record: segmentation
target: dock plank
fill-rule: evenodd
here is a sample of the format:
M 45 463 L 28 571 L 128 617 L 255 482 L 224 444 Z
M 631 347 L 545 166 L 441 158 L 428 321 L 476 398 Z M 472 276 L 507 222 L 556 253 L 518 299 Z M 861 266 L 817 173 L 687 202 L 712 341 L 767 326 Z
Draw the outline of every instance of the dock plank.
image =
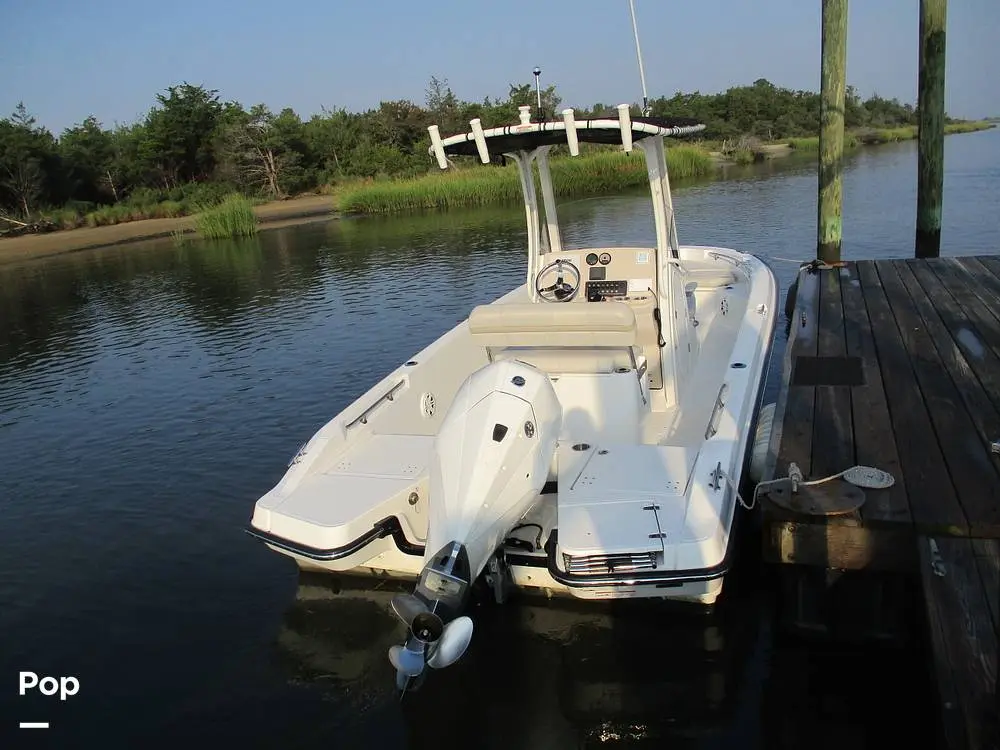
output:
M 993 300 L 983 299 L 990 305 L 996 304 L 1000 299 L 1000 257 L 977 257 L 959 259 L 964 267 L 977 270 L 981 269 L 985 272 L 977 277 L 983 286 L 983 290 L 989 290 L 994 296 Z
M 895 476 L 895 484 L 887 490 L 866 490 L 866 501 L 860 512 L 866 525 L 909 525 L 912 519 L 906 492 L 906 480 L 899 460 L 893 427 L 886 398 L 886 393 L 872 332 L 872 327 L 856 266 L 850 266 L 848 279 L 840 279 L 845 319 L 845 339 L 847 355 L 861 358 L 864 384 L 851 388 L 850 394 L 856 458 L 859 464 L 879 467 Z
M 904 339 L 913 335 L 899 327 L 874 261 L 859 261 L 857 266 L 871 321 L 882 377 L 889 386 L 885 392 L 897 439 L 896 445 L 907 486 L 912 521 L 923 529 L 945 534 L 968 535 L 968 525 L 948 473 L 922 393 L 916 379 Z
M 951 537 L 921 537 L 919 544 L 920 568 L 931 641 L 935 676 L 941 705 L 943 734 L 948 748 L 984 748 L 993 746 L 996 739 L 996 668 L 997 638 L 971 540 Z
M 973 341 L 965 340 L 971 344 L 981 344 L 985 352 L 983 356 L 1000 357 L 1000 279 L 996 280 L 997 290 L 996 295 L 987 288 L 986 278 L 993 275 L 980 264 L 980 270 L 971 263 L 951 264 L 934 263 L 929 266 L 952 291 L 967 319 L 966 326 L 972 328 L 975 334 Z
M 801 468 L 809 471 L 809 477 L 816 479 L 833 475 L 855 464 L 854 441 L 850 385 L 817 384 L 815 388 L 815 405 L 814 410 L 811 464 L 800 464 Z M 817 336 L 817 356 L 828 358 L 842 358 L 846 356 L 844 306 L 841 294 L 841 277 L 837 268 L 819 274 L 819 322 Z
M 911 335 L 904 337 L 913 365 L 960 503 L 973 535 L 1000 535 L 1000 474 L 991 455 L 987 436 L 1000 429 L 1000 417 L 938 313 L 953 301 L 948 288 L 925 277 L 926 286 L 920 285 L 907 260 L 879 264 L 884 285 L 895 298 L 893 308 L 900 328 L 911 330 Z M 928 269 L 919 265 L 915 271 L 923 276 Z
M 984 586 L 989 605 L 994 628 L 1000 627 L 1000 541 L 993 539 L 972 539 L 973 545 L 979 570 Z
M 934 304 L 966 359 L 980 381 L 987 396 L 992 398 L 995 408 L 1000 409 L 1000 322 L 976 295 L 976 287 L 981 285 L 962 265 L 956 268 L 940 264 L 914 265 L 913 271 L 924 288 L 933 298 Z M 942 295 L 937 291 L 943 287 L 946 293 Z
M 813 424 L 815 401 L 815 389 L 807 386 L 788 385 L 782 418 L 781 443 L 783 449 L 778 456 L 776 475 L 783 476 L 787 474 L 788 465 L 793 462 L 805 471 L 811 464 Z M 819 310 L 819 281 L 816 274 L 803 273 L 799 277 L 795 308 L 789 330 L 789 342 L 784 377 L 787 384 L 793 380 L 797 357 L 802 356 L 816 356 L 818 344 Z

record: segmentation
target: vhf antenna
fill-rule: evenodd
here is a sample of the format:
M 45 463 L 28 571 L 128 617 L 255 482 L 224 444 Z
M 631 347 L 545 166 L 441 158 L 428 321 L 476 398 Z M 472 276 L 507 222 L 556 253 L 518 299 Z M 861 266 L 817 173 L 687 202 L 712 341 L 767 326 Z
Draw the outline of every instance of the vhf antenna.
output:
M 643 106 L 642 111 L 643 116 L 649 116 L 649 109 L 647 92 L 637 26 L 633 0 L 629 0 L 629 5 L 635 41 L 642 91 Z

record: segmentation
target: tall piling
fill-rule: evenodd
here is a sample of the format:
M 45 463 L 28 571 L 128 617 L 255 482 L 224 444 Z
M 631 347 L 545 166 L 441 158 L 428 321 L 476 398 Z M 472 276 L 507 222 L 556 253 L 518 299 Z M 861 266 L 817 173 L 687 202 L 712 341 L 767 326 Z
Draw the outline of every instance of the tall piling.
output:
M 818 223 L 817 258 L 827 262 L 839 261 L 841 256 L 842 234 L 842 183 L 846 74 L 847 0 L 822 0 L 822 42 L 819 156 L 818 181 Z
M 918 99 L 918 166 L 917 221 L 915 243 L 915 258 L 939 257 L 940 252 L 941 225 L 943 202 L 945 101 L 945 49 L 947 0 L 920 0 Z

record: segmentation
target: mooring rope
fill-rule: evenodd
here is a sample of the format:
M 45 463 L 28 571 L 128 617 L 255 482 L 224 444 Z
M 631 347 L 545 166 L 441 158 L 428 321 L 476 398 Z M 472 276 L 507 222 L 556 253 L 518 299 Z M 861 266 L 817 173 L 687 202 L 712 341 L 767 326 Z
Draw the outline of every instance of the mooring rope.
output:
M 856 465 L 837 473 L 819 479 L 805 480 L 801 470 L 796 463 L 790 462 L 787 476 L 756 483 L 750 504 L 746 504 L 732 478 L 723 470 L 721 475 L 735 494 L 738 501 L 745 510 L 753 510 L 756 506 L 760 492 L 776 486 L 789 484 L 793 493 L 798 491 L 798 487 L 818 485 L 838 479 L 842 479 L 856 486 L 869 489 L 886 489 L 894 485 L 895 480 L 892 474 L 878 468 L 861 465 Z

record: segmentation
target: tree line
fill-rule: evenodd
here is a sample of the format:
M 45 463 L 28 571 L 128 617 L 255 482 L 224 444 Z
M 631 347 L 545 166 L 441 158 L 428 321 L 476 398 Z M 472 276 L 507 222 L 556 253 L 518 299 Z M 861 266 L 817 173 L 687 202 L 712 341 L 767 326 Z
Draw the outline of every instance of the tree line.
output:
M 0 214 L 25 218 L 51 207 L 67 206 L 83 212 L 99 206 L 131 202 L 138 204 L 183 200 L 208 204 L 233 191 L 276 198 L 296 194 L 351 178 L 412 175 L 429 171 L 427 125 L 437 123 L 443 134 L 467 130 L 468 120 L 479 116 L 486 127 L 516 122 L 519 105 L 536 103 L 536 92 L 531 84 L 510 85 L 506 96 L 474 102 L 459 100 L 445 81 L 432 77 L 422 106 L 407 100 L 381 102 L 377 108 L 352 113 L 343 108 L 325 109 L 305 120 L 288 107 L 276 113 L 262 103 L 247 108 L 237 102 L 220 100 L 219 91 L 187 83 L 169 87 L 140 121 L 108 128 L 92 115 L 56 136 L 39 124 L 22 102 L 8 118 L 0 119 Z M 652 115 L 696 117 L 707 125 L 704 138 L 721 139 L 747 135 L 769 140 L 819 133 L 819 94 L 785 89 L 761 79 L 749 86 L 735 87 L 717 94 L 680 93 L 651 100 Z M 847 127 L 890 127 L 917 123 L 914 106 L 874 96 L 862 102 L 851 86 L 847 93 Z M 542 111 L 554 117 L 562 102 L 553 85 L 542 90 Z M 614 115 L 614 106 L 599 103 L 577 109 L 578 117 Z

